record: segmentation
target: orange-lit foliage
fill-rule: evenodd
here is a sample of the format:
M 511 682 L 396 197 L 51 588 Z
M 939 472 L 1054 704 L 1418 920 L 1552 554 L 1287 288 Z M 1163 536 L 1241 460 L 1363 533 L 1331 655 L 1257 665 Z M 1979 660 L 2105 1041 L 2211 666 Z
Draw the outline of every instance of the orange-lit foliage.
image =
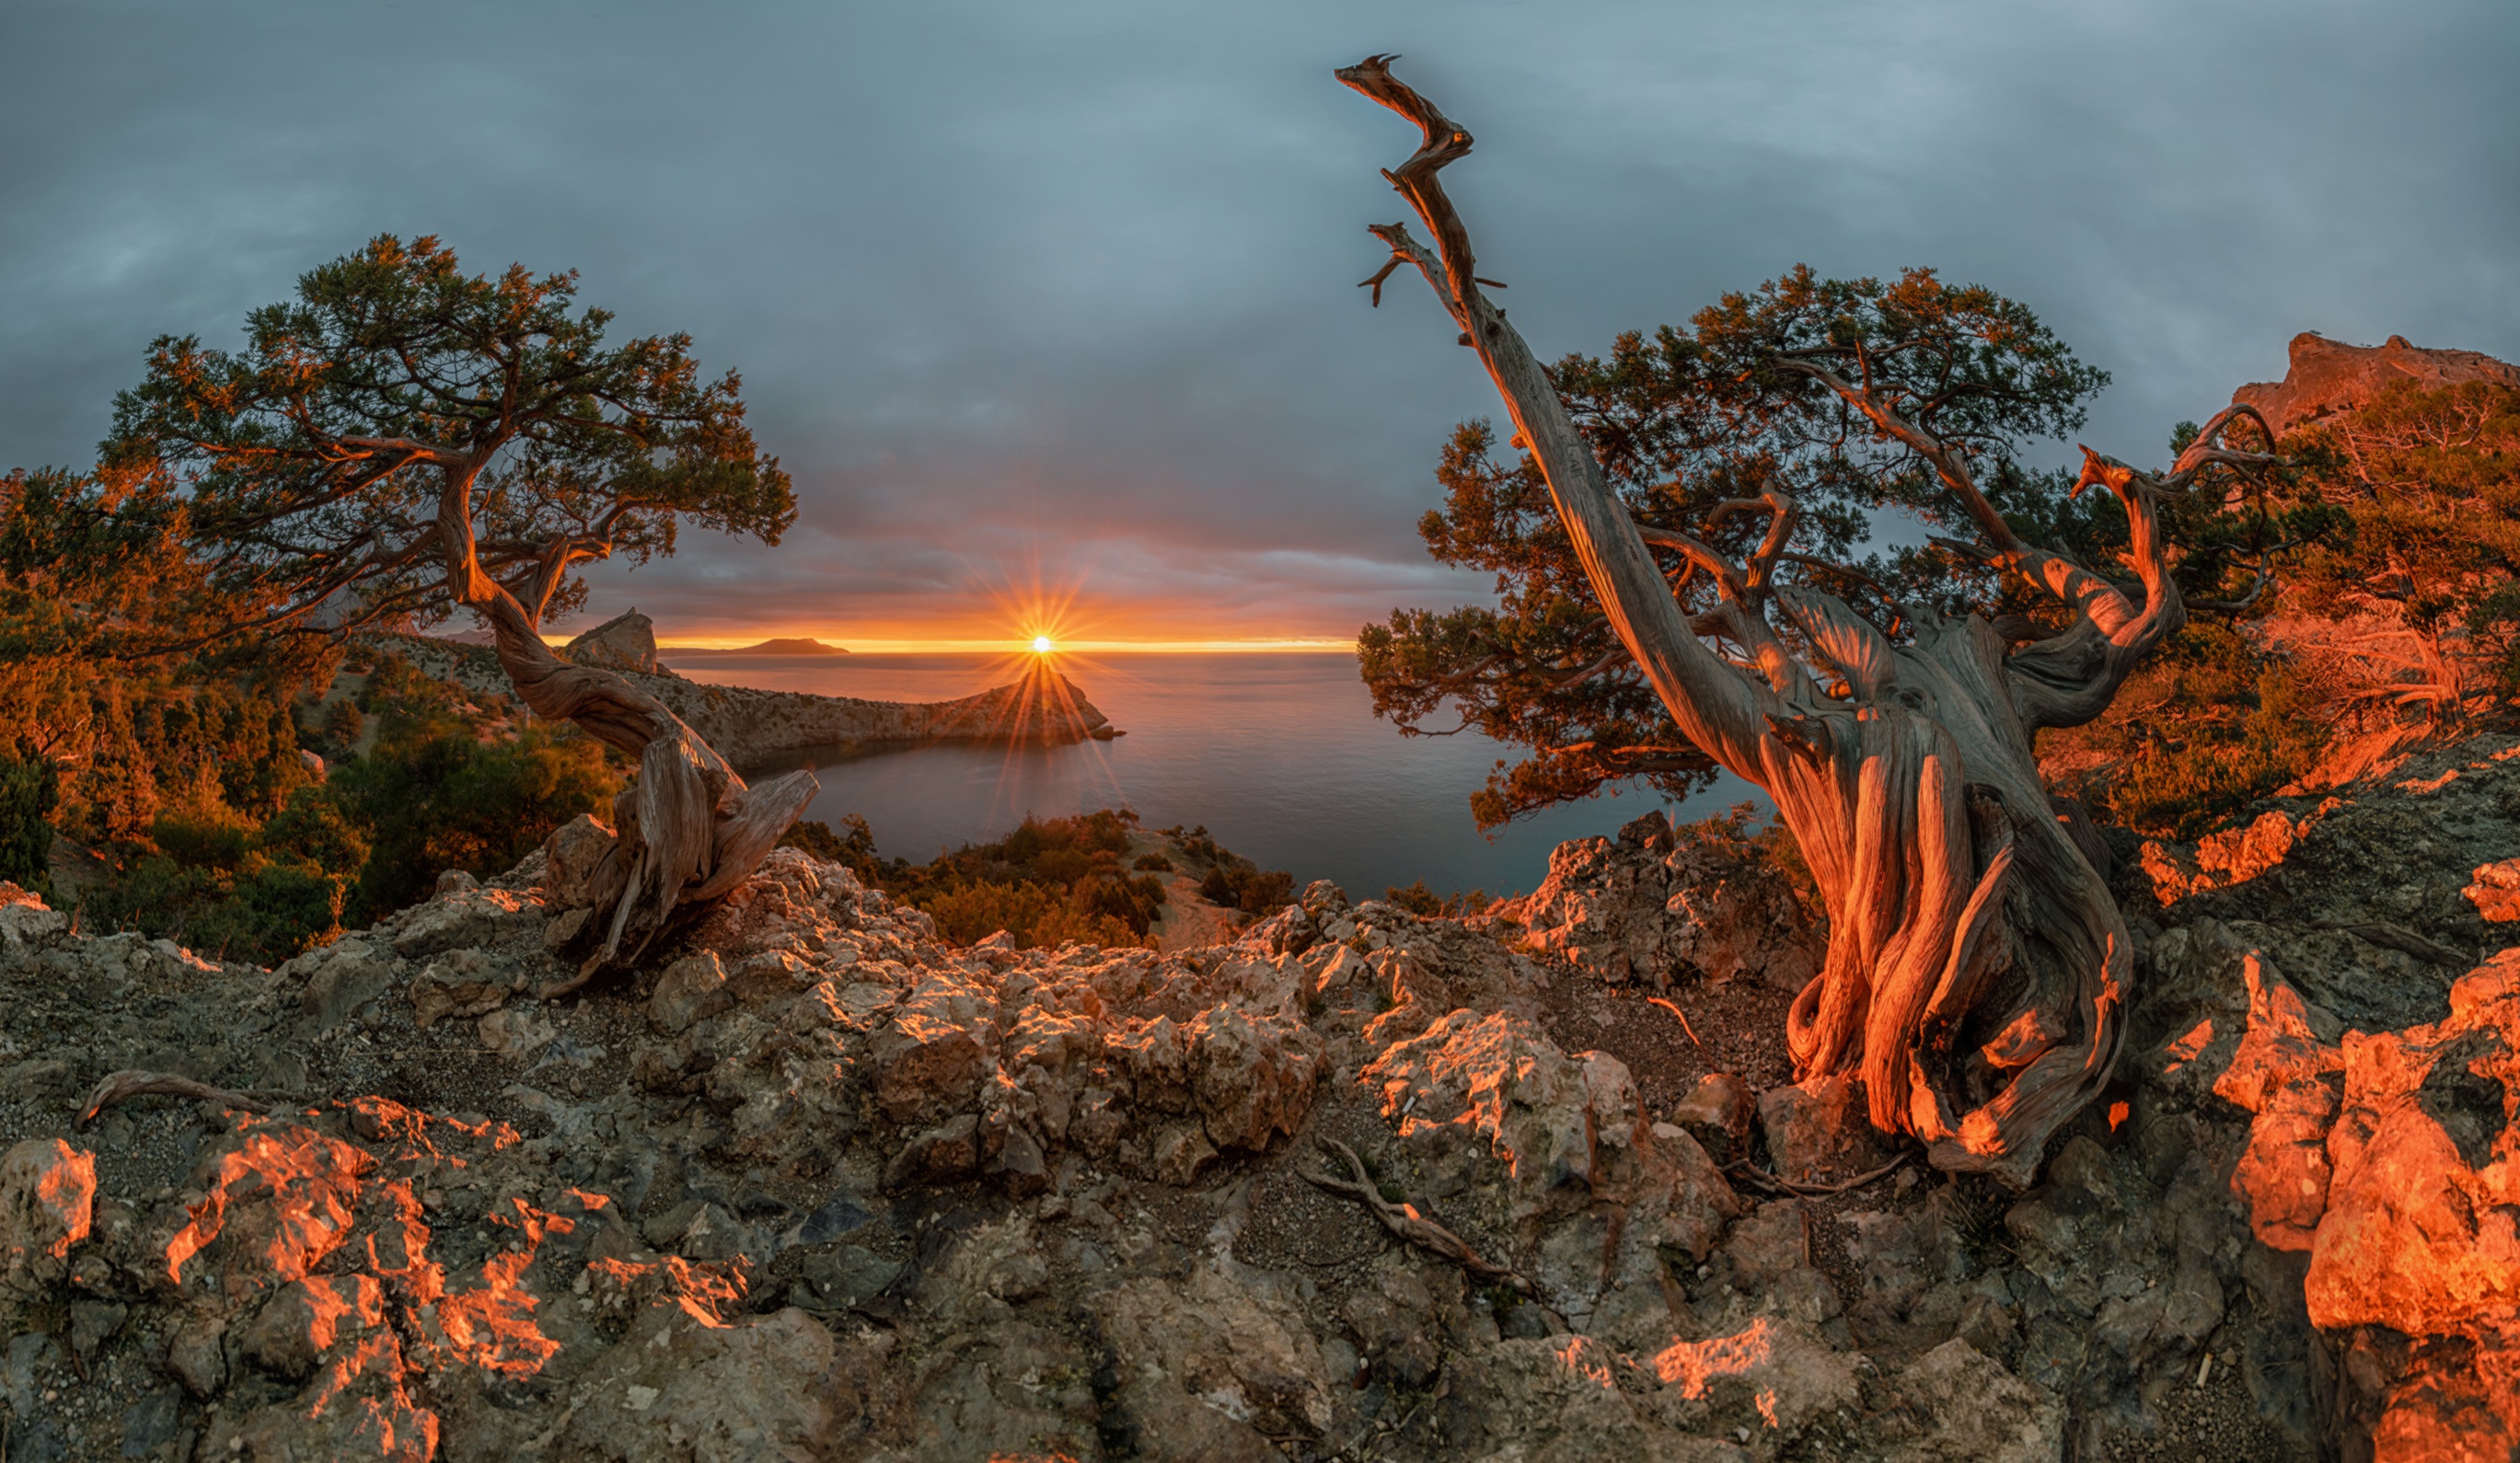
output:
M 1134 946 L 1144 941 L 1166 896 L 1160 878 L 1132 874 L 1123 866 L 1139 822 L 1134 812 L 1103 809 L 1092 814 L 1050 820 L 1029 819 L 997 844 L 968 845 L 922 867 L 900 867 L 885 881 L 894 893 L 936 917 L 941 936 L 965 944 L 1004 929 L 1024 948 L 1055 946 L 1070 940 L 1109 947 Z

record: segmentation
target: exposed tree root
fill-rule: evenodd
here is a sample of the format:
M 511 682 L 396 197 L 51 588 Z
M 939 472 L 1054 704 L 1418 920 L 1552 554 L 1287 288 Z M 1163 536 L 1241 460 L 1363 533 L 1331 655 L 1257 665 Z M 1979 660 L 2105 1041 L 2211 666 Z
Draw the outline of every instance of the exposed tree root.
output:
M 242 1093 L 222 1088 L 180 1076 L 128 1068 L 109 1074 L 95 1086 L 73 1126 L 81 1130 L 105 1110 L 132 1098 L 145 1095 L 168 1095 L 215 1102 L 229 1108 L 260 1114 L 271 1112 L 271 1104 Z
M 1677 1003 L 1665 998 L 1657 997 L 1647 998 L 1649 1003 L 1662 1007 L 1670 1011 L 1679 1021 L 1684 1031 L 1688 1035 L 1693 1045 L 1702 1048 L 1703 1044 L 1697 1036 L 1686 1013 Z
M 1888 1162 L 1874 1169 L 1841 1181 L 1824 1184 L 1803 1184 L 1784 1179 L 1745 1162 L 1738 1162 L 1726 1166 L 1724 1172 L 1729 1178 L 1746 1182 L 1748 1186 L 1776 1195 L 1799 1197 L 1824 1197 L 1852 1191 L 1887 1175 L 1903 1167 L 1917 1151 L 1912 1148 L 1904 1151 Z
M 1348 1144 L 1323 1134 L 1316 1141 L 1326 1151 L 1344 1159 L 1353 1176 L 1349 1181 L 1298 1168 L 1301 1176 L 1321 1189 L 1360 1201 L 1394 1236 L 1456 1263 L 1476 1279 L 1504 1283 L 1527 1299 L 1538 1297 L 1531 1281 L 1511 1268 L 1490 1263 L 1478 1255 L 1470 1245 L 1452 1230 L 1422 1217 L 1413 1204 L 1386 1202 L 1372 1181 L 1362 1159 Z

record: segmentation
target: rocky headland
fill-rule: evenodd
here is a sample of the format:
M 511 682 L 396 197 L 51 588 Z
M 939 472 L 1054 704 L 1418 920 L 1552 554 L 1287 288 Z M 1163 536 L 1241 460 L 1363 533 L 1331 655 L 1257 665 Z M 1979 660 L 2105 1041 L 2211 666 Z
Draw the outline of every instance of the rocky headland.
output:
M 684 679 L 658 660 L 652 623 L 635 609 L 576 638 L 561 652 L 570 660 L 614 670 L 666 705 L 740 770 L 748 774 L 825 756 L 890 747 L 951 742 L 1074 742 L 1122 734 L 1071 681 L 1046 666 L 1036 666 L 1016 682 L 967 697 L 937 702 L 897 702 L 715 685 Z M 381 644 L 402 653 L 423 673 L 484 694 L 505 693 L 510 684 L 488 648 L 441 639 L 399 635 L 376 637 Z
M 1228 943 L 1188 951 L 957 947 L 845 870 L 788 849 L 635 974 L 543 1000 L 567 972 L 548 952 L 606 839 L 582 820 L 503 878 L 447 877 L 432 900 L 272 970 L 209 962 L 165 941 L 87 935 L 26 895 L 0 906 L 0 1275 L 11 1324 L 0 1372 L 10 1458 L 885 1459 L 2251 1459 L 2503 1457 L 2519 1438 L 2520 953 L 2502 949 L 2520 895 L 2520 745 L 2498 738 L 2422 753 L 2342 797 L 2277 799 L 2219 842 L 2134 850 L 2120 875 L 2140 943 L 2136 1033 L 2111 1094 L 2057 1142 L 2028 1192 L 1937 1175 L 1869 1132 L 1860 1090 L 1794 1084 L 1781 1052 L 1782 1012 L 1822 946 L 1780 872 L 1754 844 L 1675 830 L 1658 816 L 1559 849 L 1537 894 L 1473 918 L 1423 918 L 1322 885 Z

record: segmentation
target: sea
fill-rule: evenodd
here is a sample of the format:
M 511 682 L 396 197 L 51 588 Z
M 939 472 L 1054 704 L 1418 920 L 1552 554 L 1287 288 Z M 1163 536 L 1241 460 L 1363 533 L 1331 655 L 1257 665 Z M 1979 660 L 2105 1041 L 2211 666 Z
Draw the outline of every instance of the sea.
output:
M 1319 652 L 1058 653 L 1054 664 L 1126 734 L 1109 741 L 1020 747 L 939 744 L 812 760 L 822 789 L 804 816 L 836 825 L 845 815 L 864 817 L 882 855 L 922 862 L 966 844 L 998 840 L 1029 815 L 1050 818 L 1107 808 L 1134 810 L 1148 828 L 1203 825 L 1226 848 L 1303 882 L 1327 877 L 1361 899 L 1422 880 L 1434 892 L 1528 893 L 1546 876 L 1550 851 L 1561 841 L 1607 832 L 1656 807 L 1681 820 L 1711 816 L 1759 794 L 1734 778 L 1677 804 L 1642 784 L 1551 810 L 1483 835 L 1467 802 L 1508 748 L 1475 733 L 1406 737 L 1374 715 L 1352 654 Z M 663 657 L 679 673 L 700 682 L 878 699 L 930 701 L 968 695 L 1019 678 L 1024 664 L 1006 655 L 876 653 L 791 657 L 676 656 Z

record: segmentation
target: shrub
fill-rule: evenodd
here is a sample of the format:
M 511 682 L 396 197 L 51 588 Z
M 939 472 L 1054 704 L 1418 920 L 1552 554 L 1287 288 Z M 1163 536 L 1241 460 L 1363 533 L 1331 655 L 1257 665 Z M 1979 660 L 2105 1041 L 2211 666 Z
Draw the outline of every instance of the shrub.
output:
M 1384 901 L 1423 917 L 1456 916 L 1477 913 L 1493 902 L 1483 890 L 1473 890 L 1466 894 L 1440 895 L 1431 890 L 1422 878 L 1406 887 L 1387 886 Z
M 467 731 L 432 723 L 399 723 L 389 720 L 372 751 L 337 770 L 330 784 L 348 822 L 366 830 L 371 849 L 350 906 L 352 922 L 365 923 L 425 897 L 442 872 L 456 868 L 484 877 L 506 870 L 571 818 L 608 807 L 619 785 L 599 744 L 571 730 L 554 732 L 538 726 L 506 742 L 480 743 Z
M 29 742 L 21 740 L 14 753 L 0 749 L 0 879 L 42 892 L 49 892 L 48 868 L 53 828 L 50 819 L 59 799 L 60 778 L 56 767 Z

